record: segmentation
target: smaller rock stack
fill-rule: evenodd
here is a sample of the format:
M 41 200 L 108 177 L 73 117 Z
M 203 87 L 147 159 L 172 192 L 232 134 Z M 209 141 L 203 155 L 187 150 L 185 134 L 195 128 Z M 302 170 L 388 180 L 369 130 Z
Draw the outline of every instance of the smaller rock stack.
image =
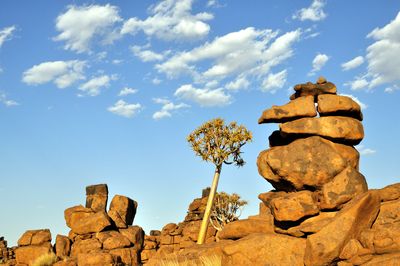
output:
M 141 255 L 143 264 L 145 263 L 151 258 L 181 251 L 196 244 L 200 228 L 201 223 L 204 213 L 210 189 L 208 188 L 203 190 L 201 198 L 197 198 L 189 205 L 188 212 L 183 222 L 177 224 L 173 223 L 170 223 L 164 226 L 161 231 L 152 231 L 149 236 L 145 235 L 144 248 Z M 209 224 L 206 237 L 206 243 L 215 242 L 217 230 Z
M 3 263 L 8 262 L 9 265 L 15 264 L 15 248 L 8 248 L 7 245 L 7 241 L 3 238 L 5 237 L 0 237 L 0 264 Z
M 22 235 L 18 241 L 18 247 L 16 250 L 16 259 L 17 265 L 31 265 L 39 257 L 44 254 L 51 253 L 52 249 L 51 241 L 52 239 L 51 234 L 49 229 L 40 229 L 38 230 L 28 230 Z

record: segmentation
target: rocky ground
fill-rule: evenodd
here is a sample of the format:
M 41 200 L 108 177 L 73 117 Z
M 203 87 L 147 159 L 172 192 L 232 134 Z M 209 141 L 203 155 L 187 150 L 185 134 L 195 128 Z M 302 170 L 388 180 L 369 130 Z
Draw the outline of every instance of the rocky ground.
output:
M 279 123 L 279 129 L 269 137 L 269 148 L 260 153 L 257 164 L 260 175 L 273 186 L 274 190 L 258 195 L 261 201 L 259 214 L 227 224 L 222 231 L 216 231 L 212 226 L 208 228 L 206 245 L 195 245 L 208 194 L 206 189 L 201 197 L 191 203 L 184 221 L 177 224 L 168 224 L 160 231 L 155 230 L 146 235 L 140 226 L 132 226 L 138 203 L 127 197 L 118 195 L 113 198 L 107 212 L 108 189 L 106 185 L 89 186 L 86 190 L 86 206 L 78 205 L 65 210 L 65 220 L 71 230 L 68 236 L 56 235 L 55 246 L 51 245 L 51 235 L 49 230 L 33 230 L 25 232 L 18 241 L 18 247 L 10 249 L 4 239 L 0 238 L 0 260 L 7 261 L 8 265 L 30 265 L 39 255 L 54 251 L 59 259 L 58 266 L 115 265 L 160 265 L 162 261 L 170 260 L 198 266 L 201 257 L 217 256 L 224 265 L 400 265 L 400 184 L 394 184 L 381 189 L 369 190 L 365 178 L 359 171 L 359 152 L 352 146 L 361 142 L 364 136 L 362 121 L 363 116 L 359 105 L 349 97 L 338 95 L 334 84 L 321 78 L 315 83 L 298 84 L 294 88 L 295 92 L 290 98 L 290 102 L 281 106 L 274 106 L 264 111 L 259 119 L 259 123 Z

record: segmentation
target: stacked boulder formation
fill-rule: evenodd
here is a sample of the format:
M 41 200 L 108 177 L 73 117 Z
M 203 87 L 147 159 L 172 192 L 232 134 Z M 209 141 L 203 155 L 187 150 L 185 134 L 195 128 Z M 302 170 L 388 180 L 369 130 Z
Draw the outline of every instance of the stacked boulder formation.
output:
M 86 207 L 80 205 L 69 208 L 65 210 L 64 215 L 67 226 L 71 229 L 68 236 L 58 235 L 56 237 L 54 246 L 51 245 L 51 235 L 49 229 L 35 230 L 29 230 L 22 235 L 18 242 L 18 247 L 16 250 L 16 261 L 17 265 L 31 265 L 36 259 L 42 255 L 54 252 L 58 261 L 53 265 L 60 266 L 76 266 L 103 265 L 107 266 L 116 265 L 141 265 L 140 254 L 143 248 L 144 236 L 144 232 L 141 227 L 132 225 L 136 213 L 137 203 L 133 200 L 127 197 L 119 195 L 115 195 L 110 204 L 108 212 L 106 212 L 108 197 L 108 189 L 106 184 L 87 186 L 86 191 Z
M 145 237 L 143 250 L 141 254 L 142 263 L 147 263 L 149 259 L 153 258 L 153 262 L 158 260 L 156 258 L 166 255 L 182 251 L 188 248 L 196 245 L 201 223 L 206 206 L 210 190 L 209 188 L 202 190 L 202 197 L 194 199 L 189 205 L 187 214 L 183 222 L 177 223 L 170 223 L 164 226 L 161 231 L 155 230 L 151 231 L 149 237 L 147 234 Z M 216 241 L 217 230 L 209 224 L 206 237 L 206 243 L 211 243 Z
M 7 262 L 8 264 L 16 262 L 15 261 L 15 248 L 8 248 L 7 245 L 7 241 L 3 238 L 5 237 L 0 237 L 0 265 Z

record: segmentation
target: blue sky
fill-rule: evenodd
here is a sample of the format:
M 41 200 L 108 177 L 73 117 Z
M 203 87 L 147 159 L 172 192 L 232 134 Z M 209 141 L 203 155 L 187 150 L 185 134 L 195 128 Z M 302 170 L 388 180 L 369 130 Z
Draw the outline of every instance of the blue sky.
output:
M 142 226 L 147 231 L 160 228 L 167 223 L 182 221 L 191 200 L 200 196 L 203 188 L 212 183 L 213 167 L 196 157 L 184 139 L 192 130 L 210 118 L 221 117 L 228 121 L 236 120 L 253 132 L 254 141 L 244 147 L 245 167 L 224 166 L 218 190 L 238 193 L 249 202 L 242 217 L 258 213 L 258 194 L 270 190 L 271 186 L 257 172 L 256 159 L 259 152 L 268 147 L 268 136 L 278 125 L 257 125 L 257 119 L 265 108 L 286 103 L 294 85 L 316 80 L 320 74 L 337 85 L 339 93 L 353 96 L 363 105 L 365 138 L 358 148 L 361 154 L 361 170 L 372 189 L 398 182 L 400 175 L 397 168 L 400 130 L 398 104 L 400 97 L 400 2 L 392 0 L 380 1 L 324 1 L 256 0 L 251 2 L 218 0 L 144 1 L 28 1 L 20 2 L 5 0 L 0 3 L 0 192 L 1 198 L 0 231 L 13 245 L 26 229 L 50 228 L 54 236 L 68 232 L 63 216 L 64 209 L 85 202 L 85 185 L 108 183 L 111 197 L 116 194 L 126 195 L 138 201 L 139 207 L 134 223 Z

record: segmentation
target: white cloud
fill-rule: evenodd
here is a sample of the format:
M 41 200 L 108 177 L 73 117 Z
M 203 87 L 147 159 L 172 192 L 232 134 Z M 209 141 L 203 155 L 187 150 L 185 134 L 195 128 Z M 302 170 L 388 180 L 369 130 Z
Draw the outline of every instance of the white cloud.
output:
M 292 19 L 297 19 L 301 21 L 309 20 L 314 21 L 319 21 L 325 19 L 327 16 L 323 9 L 326 3 L 322 0 L 313 0 L 311 6 L 307 8 L 303 8 L 295 12 L 295 13 L 292 17 Z
M 375 154 L 376 152 L 377 151 L 369 148 L 364 147 L 364 145 L 359 145 L 356 147 L 360 154 L 361 155 L 366 155 L 364 156 Z
M 126 96 L 132 94 L 134 94 L 138 92 L 138 90 L 136 89 L 126 87 L 124 88 L 119 92 L 118 96 Z
M 114 76 L 103 75 L 101 76 L 95 77 L 91 79 L 85 83 L 80 86 L 79 89 L 80 90 L 86 93 L 87 95 L 92 96 L 96 96 L 100 94 L 101 88 L 108 87 L 109 87 L 110 83 L 111 80 L 116 79 L 112 77 Z
M 189 108 L 190 106 L 184 103 L 176 104 L 173 103 L 167 99 L 160 98 L 156 98 L 152 100 L 156 103 L 161 104 L 163 105 L 160 111 L 155 112 L 152 117 L 156 120 L 159 120 L 163 118 L 170 117 L 172 116 L 172 112 L 183 108 Z
M 356 78 L 355 80 L 348 82 L 347 82 L 343 85 L 350 86 L 351 90 L 360 90 L 368 87 L 369 83 L 365 78 L 361 77 L 362 78 Z
M 0 103 L 4 104 L 7 107 L 15 106 L 19 105 L 19 103 L 13 100 L 8 99 L 5 93 L 1 92 L 0 93 Z
M 345 71 L 356 68 L 362 64 L 364 63 L 364 58 L 362 56 L 358 56 L 353 59 L 344 63 L 340 66 L 343 68 L 341 69 Z
M 320 71 L 325 64 L 326 64 L 330 57 L 325 54 L 322 54 L 318 53 L 313 60 L 312 63 L 313 68 L 312 69 L 308 74 L 310 76 L 315 75 L 316 72 Z
M 124 60 L 118 59 L 114 59 L 113 61 L 112 59 L 112 64 L 117 65 L 121 64 L 123 61 Z
M 52 82 L 59 88 L 65 88 L 70 86 L 77 81 L 85 79 L 84 73 L 84 69 L 86 66 L 86 61 L 72 60 L 70 61 L 54 61 L 44 62 L 38 65 L 35 65 L 31 68 L 27 70 L 23 73 L 22 81 L 29 85 L 37 85 Z
M 215 38 L 212 42 L 208 42 L 203 45 L 188 51 L 178 53 L 171 57 L 166 61 L 155 66 L 158 71 L 165 74 L 169 78 L 175 78 L 181 75 L 185 74 L 189 75 L 193 78 L 195 83 L 207 84 L 211 81 L 220 81 L 226 78 L 231 78 L 230 89 L 235 87 L 234 81 L 241 79 L 242 85 L 245 85 L 244 80 L 253 80 L 260 81 L 265 78 L 273 67 L 278 65 L 293 55 L 293 50 L 292 46 L 300 39 L 301 34 L 301 30 L 297 30 L 286 33 L 278 37 L 278 32 L 267 29 L 265 30 L 257 30 L 251 27 L 239 31 L 230 33 L 220 37 Z
M 130 48 L 132 52 L 136 57 L 140 58 L 142 62 L 160 61 L 164 59 L 164 54 L 160 54 L 150 50 L 144 50 L 143 47 L 139 46 L 133 46 Z
M 213 14 L 207 13 L 191 14 L 193 0 L 165 0 L 150 8 L 150 12 L 152 16 L 150 16 L 144 20 L 135 17 L 130 19 L 125 22 L 121 30 L 121 34 L 136 34 L 140 31 L 142 31 L 149 36 L 154 36 L 160 39 L 169 41 L 172 40 L 190 40 L 203 38 L 208 34 L 210 27 L 205 21 L 213 19 Z
M 359 104 L 362 110 L 364 110 L 369 106 L 359 100 L 358 98 L 353 95 L 349 94 L 340 94 L 341 96 L 345 96 L 349 97 L 355 101 L 355 102 Z
M 388 93 L 392 93 L 396 91 L 396 90 L 400 90 L 400 87 L 396 85 L 395 85 L 385 88 L 384 92 Z
M 83 6 L 78 6 L 72 5 L 68 6 L 67 11 L 56 18 L 56 29 L 61 32 L 61 33 L 53 39 L 59 41 L 65 41 L 65 45 L 64 48 L 70 50 L 80 53 L 85 52 L 90 52 L 90 46 L 95 41 L 105 45 L 106 44 L 111 44 L 119 35 L 114 28 L 114 25 L 122 20 L 117 12 L 119 12 L 117 7 L 108 4 L 104 6 L 97 5 Z
M 275 93 L 277 89 L 279 89 L 283 87 L 286 82 L 287 74 L 287 70 L 283 70 L 275 74 L 271 73 L 267 76 L 267 78 L 263 80 L 261 90 L 264 92 L 268 92 Z
M 174 95 L 180 98 L 192 101 L 197 103 L 201 106 L 205 107 L 224 106 L 230 104 L 232 101 L 231 96 L 225 93 L 222 88 L 214 89 L 215 90 L 207 89 L 200 89 L 194 88 L 191 84 L 183 85 L 176 90 Z
M 0 30 L 0 48 L 1 48 L 4 42 L 10 40 L 12 37 L 13 32 L 17 29 L 16 28 L 15 26 L 9 26 L 11 27 L 2 28 L 4 29 Z
M 235 80 L 228 83 L 225 87 L 230 90 L 236 91 L 242 89 L 247 89 L 250 84 L 250 82 L 244 77 L 240 77 Z
M 376 41 L 367 48 L 368 74 L 371 78 L 369 89 L 387 83 L 395 83 L 399 84 L 400 78 L 400 61 L 396 59 L 400 53 L 400 11 L 394 20 L 393 20 L 382 28 L 376 28 L 366 37 L 372 38 Z
M 152 79 L 152 83 L 155 85 L 158 85 L 163 81 L 157 78 L 153 78 L 155 79 Z
M 138 113 L 142 108 L 141 104 L 138 103 L 134 104 L 130 104 L 122 100 L 118 100 L 114 105 L 107 108 L 107 110 L 117 115 L 129 118 L 132 117 Z

